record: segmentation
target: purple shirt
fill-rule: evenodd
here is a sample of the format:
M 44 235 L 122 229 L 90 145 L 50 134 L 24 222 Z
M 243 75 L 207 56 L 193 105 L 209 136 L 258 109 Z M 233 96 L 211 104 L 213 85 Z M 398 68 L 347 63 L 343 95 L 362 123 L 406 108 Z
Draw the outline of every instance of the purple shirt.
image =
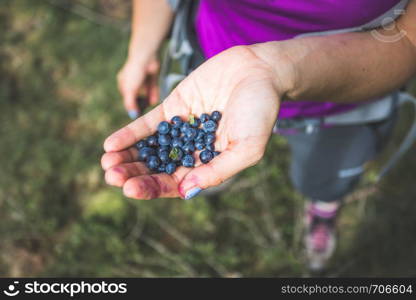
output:
M 354 27 L 366 24 L 384 13 L 397 4 L 400 0 L 201 0 L 196 22 L 196 30 L 200 44 L 205 56 L 209 58 L 228 48 L 234 46 L 290 39 L 300 34 L 311 32 L 316 32 Z M 295 101 L 297 102 L 283 102 L 280 109 L 279 118 L 287 118 L 321 116 L 338 113 L 356 107 L 356 105 L 324 102 Z

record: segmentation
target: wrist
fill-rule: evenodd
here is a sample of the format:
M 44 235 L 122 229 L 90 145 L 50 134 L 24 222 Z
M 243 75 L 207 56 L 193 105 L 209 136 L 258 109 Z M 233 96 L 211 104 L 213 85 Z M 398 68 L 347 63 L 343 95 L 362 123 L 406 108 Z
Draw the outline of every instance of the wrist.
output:
M 150 61 L 150 57 L 146 55 L 130 55 L 130 53 L 127 57 L 126 62 L 127 65 L 137 66 L 138 67 L 142 67 L 146 66 L 149 62 Z
M 130 63 L 140 65 L 146 65 L 152 58 L 156 56 L 157 50 L 158 49 L 153 49 L 146 46 L 146 43 L 141 42 L 133 40 L 130 43 L 128 51 L 127 61 Z
M 261 61 L 269 66 L 272 73 L 272 77 L 273 83 L 279 95 L 280 99 L 291 99 L 294 93 L 297 80 L 296 79 L 296 69 L 288 50 L 289 50 L 285 42 L 268 42 L 266 43 L 261 43 L 248 46 L 249 48 Z
M 126 63 L 131 65 L 142 66 L 146 66 L 154 55 L 155 54 L 143 53 L 139 53 L 141 52 L 137 53 L 129 53 L 126 60 Z

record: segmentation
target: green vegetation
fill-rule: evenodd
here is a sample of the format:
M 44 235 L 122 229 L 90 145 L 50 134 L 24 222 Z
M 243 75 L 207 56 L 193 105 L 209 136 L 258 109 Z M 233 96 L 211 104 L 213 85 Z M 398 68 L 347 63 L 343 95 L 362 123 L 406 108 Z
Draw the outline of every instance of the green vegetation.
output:
M 292 190 L 287 174 L 289 152 L 284 139 L 275 136 L 270 143 L 266 158 L 256 167 L 245 170 L 226 192 L 216 197 L 200 197 L 188 202 L 177 199 L 160 199 L 152 201 L 135 201 L 124 197 L 120 190 L 105 185 L 99 163 L 104 137 L 128 122 L 116 89 L 115 74 L 123 62 L 127 45 L 128 33 L 125 29 L 128 21 L 129 1 L 78 1 L 2 0 L 0 4 L 1 45 L 0 50 L 0 198 L 0 275 L 5 276 L 302 276 L 307 274 L 302 262 L 301 233 L 302 197 Z M 326 276 L 415 276 L 416 228 L 416 191 L 413 186 L 416 150 L 412 150 L 383 184 L 373 190 L 363 185 L 350 199 L 360 199 L 348 202 L 340 222 L 342 237 L 340 247 Z M 100 17 L 90 12 L 98 12 L 106 17 Z

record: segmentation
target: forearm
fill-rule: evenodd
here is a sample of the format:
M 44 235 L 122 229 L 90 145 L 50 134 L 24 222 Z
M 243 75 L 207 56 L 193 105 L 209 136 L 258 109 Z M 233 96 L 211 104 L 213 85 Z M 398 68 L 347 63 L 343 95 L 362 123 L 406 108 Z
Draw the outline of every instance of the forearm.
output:
M 173 17 L 173 13 L 166 0 L 133 0 L 132 28 L 129 49 L 128 58 L 132 60 L 146 60 L 156 52 L 160 46 L 169 29 Z
M 342 102 L 356 102 L 370 99 L 387 93 L 402 86 L 416 71 L 416 50 L 408 36 L 393 42 L 384 42 L 377 39 L 369 32 L 321 37 L 316 37 L 260 44 L 251 46 L 252 50 L 264 61 L 271 66 L 276 78 L 276 85 L 285 99 L 294 101 L 301 100 Z

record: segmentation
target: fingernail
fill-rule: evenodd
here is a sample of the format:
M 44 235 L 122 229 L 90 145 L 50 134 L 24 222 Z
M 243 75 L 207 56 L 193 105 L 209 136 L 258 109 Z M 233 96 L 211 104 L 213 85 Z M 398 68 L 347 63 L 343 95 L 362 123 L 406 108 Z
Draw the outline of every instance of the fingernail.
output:
M 133 120 L 137 119 L 139 117 L 139 113 L 137 111 L 133 110 L 129 110 L 128 113 L 129 117 Z
M 195 187 L 191 189 L 186 192 L 185 196 L 185 200 L 188 200 L 198 195 L 202 190 L 202 189 L 198 187 Z

